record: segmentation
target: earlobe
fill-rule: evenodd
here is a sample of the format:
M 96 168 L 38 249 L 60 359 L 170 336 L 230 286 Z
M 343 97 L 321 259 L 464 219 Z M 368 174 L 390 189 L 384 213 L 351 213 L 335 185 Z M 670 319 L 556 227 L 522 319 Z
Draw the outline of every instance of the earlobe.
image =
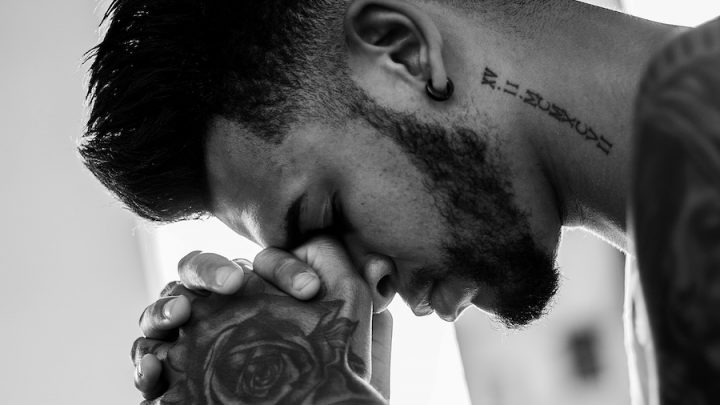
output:
M 345 31 L 349 49 L 353 57 L 362 60 L 365 65 L 371 64 L 373 69 L 382 68 L 401 76 L 401 79 L 414 83 L 418 89 L 427 89 L 427 83 L 435 83 L 432 89 L 439 93 L 450 94 L 444 86 L 448 82 L 442 52 L 442 38 L 436 25 L 428 15 L 415 6 L 403 0 L 353 0 L 345 15 Z

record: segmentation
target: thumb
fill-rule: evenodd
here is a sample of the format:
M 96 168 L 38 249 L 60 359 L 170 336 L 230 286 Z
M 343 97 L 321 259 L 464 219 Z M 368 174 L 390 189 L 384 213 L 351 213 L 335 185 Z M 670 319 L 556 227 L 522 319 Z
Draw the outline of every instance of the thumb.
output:
M 337 241 L 329 237 L 321 236 L 312 239 L 292 252 L 294 255 L 312 267 L 317 273 L 327 288 L 334 290 L 341 287 L 349 287 L 356 289 L 362 286 L 366 286 L 365 282 L 359 274 L 342 245 Z

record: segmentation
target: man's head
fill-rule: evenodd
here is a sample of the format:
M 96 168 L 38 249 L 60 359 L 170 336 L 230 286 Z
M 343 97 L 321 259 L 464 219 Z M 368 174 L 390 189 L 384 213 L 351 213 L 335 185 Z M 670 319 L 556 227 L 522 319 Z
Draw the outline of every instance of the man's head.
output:
M 471 90 L 490 78 L 474 71 L 478 57 L 457 52 L 477 39 L 458 27 L 464 12 L 481 7 L 470 1 L 411 3 L 401 0 L 309 1 L 115 1 L 110 9 L 107 35 L 95 50 L 91 74 L 92 111 L 82 152 L 88 167 L 136 213 L 154 221 L 171 221 L 210 214 L 261 244 L 292 248 L 315 233 L 332 233 L 340 238 L 359 265 L 378 253 L 394 260 L 395 272 L 368 272 L 364 277 L 374 288 L 376 310 L 386 305 L 396 288 L 418 313 L 426 313 L 431 304 L 445 319 L 453 319 L 471 302 L 500 316 L 508 325 L 522 325 L 540 316 L 558 284 L 552 258 L 561 225 L 555 197 L 526 138 L 514 130 L 522 119 L 504 104 L 478 97 Z M 448 75 L 456 81 L 456 96 L 445 104 L 430 100 L 425 93 L 426 82 L 443 83 Z M 485 10 L 496 16 L 516 16 L 519 9 L 491 0 Z M 489 45 L 483 61 L 504 66 L 507 50 Z M 491 44 L 504 37 L 499 28 L 482 43 Z M 507 24 L 521 38 L 524 32 Z M 447 40 L 462 44 L 447 48 Z

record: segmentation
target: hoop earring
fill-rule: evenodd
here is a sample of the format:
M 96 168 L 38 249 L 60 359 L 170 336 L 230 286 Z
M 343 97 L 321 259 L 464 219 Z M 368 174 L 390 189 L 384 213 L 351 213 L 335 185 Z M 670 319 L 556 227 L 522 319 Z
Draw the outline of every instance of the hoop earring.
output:
M 448 76 L 447 79 L 447 83 L 446 88 L 444 92 L 439 92 L 433 87 L 432 78 L 428 80 L 425 88 L 428 95 L 433 100 L 441 102 L 450 99 L 453 94 L 454 90 L 454 84 Z

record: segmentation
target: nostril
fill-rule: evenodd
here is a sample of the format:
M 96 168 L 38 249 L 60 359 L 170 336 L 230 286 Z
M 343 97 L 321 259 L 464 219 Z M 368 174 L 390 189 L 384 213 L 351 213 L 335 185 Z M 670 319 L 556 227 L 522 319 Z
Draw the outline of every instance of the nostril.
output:
M 395 292 L 395 288 L 390 276 L 388 275 L 380 279 L 377 284 L 377 290 L 380 295 L 385 298 L 391 298 Z

